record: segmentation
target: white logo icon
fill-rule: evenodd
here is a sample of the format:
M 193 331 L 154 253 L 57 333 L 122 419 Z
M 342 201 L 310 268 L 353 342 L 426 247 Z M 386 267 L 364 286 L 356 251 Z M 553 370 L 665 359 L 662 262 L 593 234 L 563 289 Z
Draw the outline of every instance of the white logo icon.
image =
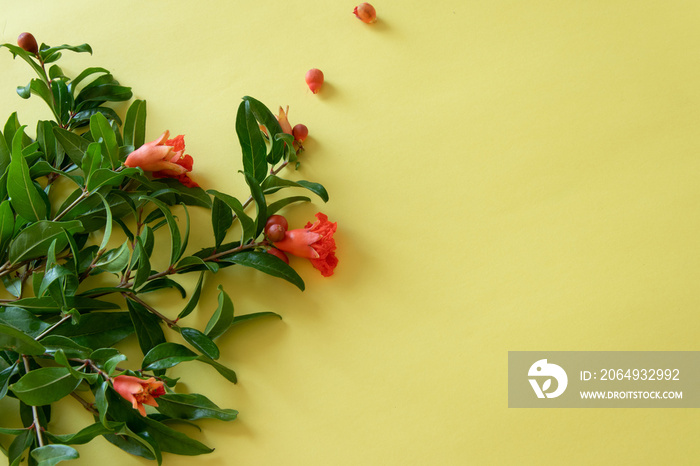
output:
M 533 364 L 528 371 L 528 376 L 533 377 L 548 377 L 543 383 L 541 387 L 538 383 L 537 379 L 530 378 L 529 381 L 538 398 L 555 398 L 561 395 L 566 389 L 568 382 L 568 378 L 566 373 L 559 365 L 547 363 L 547 359 L 541 359 Z M 547 392 L 551 385 L 552 378 L 556 379 L 557 383 L 556 391 L 551 392 Z

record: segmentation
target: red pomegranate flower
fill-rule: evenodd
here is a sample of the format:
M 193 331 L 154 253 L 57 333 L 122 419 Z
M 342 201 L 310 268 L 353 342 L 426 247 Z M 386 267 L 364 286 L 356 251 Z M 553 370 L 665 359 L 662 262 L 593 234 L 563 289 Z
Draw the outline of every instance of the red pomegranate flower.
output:
M 298 257 L 308 258 L 314 267 L 319 270 L 324 277 L 333 276 L 334 270 L 338 263 L 338 259 L 335 255 L 336 245 L 333 236 L 337 228 L 337 223 L 328 221 L 328 217 L 324 214 L 318 212 L 316 215 L 317 221 L 313 223 L 309 222 L 304 229 L 298 229 L 287 231 L 284 238 L 280 241 L 274 243 L 274 247 L 278 249 L 289 253 Z
M 193 158 L 189 155 L 184 154 L 185 148 L 184 135 L 180 135 L 172 139 L 168 139 L 169 131 L 165 131 L 159 138 L 143 145 L 138 149 L 129 154 L 124 163 L 127 167 L 139 167 L 146 171 L 153 172 L 154 178 L 174 178 L 184 185 L 190 187 L 198 187 L 197 183 L 190 179 L 187 173 L 192 171 L 193 165 Z
M 155 398 L 165 394 L 165 390 L 163 382 L 157 381 L 152 377 L 146 380 L 131 376 L 120 375 L 113 379 L 113 387 L 123 398 L 132 403 L 132 407 L 138 410 L 142 416 L 146 416 L 144 405 L 157 407 L 158 405 Z

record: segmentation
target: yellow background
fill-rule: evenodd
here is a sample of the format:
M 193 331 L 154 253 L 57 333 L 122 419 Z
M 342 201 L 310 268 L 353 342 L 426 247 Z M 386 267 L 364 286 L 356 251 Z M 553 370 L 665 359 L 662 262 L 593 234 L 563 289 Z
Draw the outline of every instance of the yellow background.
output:
M 320 210 L 338 223 L 338 270 L 329 280 L 301 260 L 292 262 L 307 283 L 307 292 L 253 271 L 232 269 L 208 278 L 195 324 L 205 323 L 216 304 L 216 285 L 226 286 L 240 314 L 274 309 L 285 319 L 254 322 L 220 339 L 222 361 L 236 369 L 241 382 L 231 386 L 209 368 L 193 363 L 180 366 L 188 390 L 201 390 L 220 405 L 241 411 L 234 423 L 202 422 L 203 433 L 183 426 L 185 432 L 217 449 L 213 454 L 193 458 L 165 455 L 167 465 L 695 464 L 700 450 L 696 410 L 516 410 L 507 408 L 507 352 L 515 350 L 698 350 L 700 255 L 700 26 L 700 2 L 676 0 L 380 1 L 374 2 L 380 21 L 368 27 L 352 15 L 353 2 L 0 1 L 1 42 L 13 42 L 23 30 L 52 45 L 90 43 L 95 55 L 64 53 L 63 70 L 73 74 L 86 66 L 104 66 L 148 104 L 148 140 L 165 129 L 186 134 L 187 151 L 195 157 L 194 177 L 202 186 L 244 195 L 239 148 L 233 125 L 241 96 L 252 95 L 273 108 L 289 105 L 292 124 L 303 122 L 311 131 L 300 171 L 289 176 L 323 182 L 332 200 L 290 209 L 289 221 L 298 227 Z M 13 90 L 31 79 L 31 70 L 4 49 L 0 56 L 0 120 L 16 109 L 25 124 L 51 116 L 37 97 L 23 102 Z M 139 465 L 152 463 L 121 453 L 101 438 L 80 448 L 80 465 Z M 55 409 L 53 430 L 65 434 L 91 422 L 90 416 L 69 400 Z M 328 81 L 315 96 L 303 83 L 306 70 L 320 67 Z M 211 235 L 207 219 L 201 215 L 200 242 Z

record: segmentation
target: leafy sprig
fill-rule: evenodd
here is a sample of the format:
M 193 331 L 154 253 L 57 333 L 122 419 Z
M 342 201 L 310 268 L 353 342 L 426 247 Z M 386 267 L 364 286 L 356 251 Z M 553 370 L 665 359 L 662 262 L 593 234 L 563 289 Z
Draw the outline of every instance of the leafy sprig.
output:
M 71 78 L 58 64 L 64 52 L 93 53 L 89 45 L 40 46 L 34 53 L 14 44 L 0 45 L 27 63 L 36 76 L 16 91 L 22 99 L 38 96 L 48 105 L 54 119 L 37 121 L 33 136 L 13 112 L 0 132 L 0 277 L 11 298 L 0 300 L 0 397 L 17 398 L 22 427 L 0 427 L 0 433 L 15 437 L 10 446 L 0 448 L 13 466 L 19 464 L 28 452 L 28 464 L 49 465 L 79 457 L 75 447 L 101 435 L 124 451 L 162 463 L 162 452 L 186 455 L 204 454 L 213 450 L 170 426 L 175 422 L 210 418 L 228 421 L 236 419 L 237 411 L 219 407 L 202 394 L 183 394 L 172 391 L 179 381 L 168 377 L 167 370 L 190 360 L 207 364 L 233 384 L 238 380 L 235 371 L 218 362 L 221 351 L 215 340 L 240 323 L 259 318 L 281 317 L 272 311 L 236 315 L 231 297 L 219 285 L 218 305 L 202 330 L 183 323 L 198 308 L 205 276 L 238 264 L 290 282 L 303 291 L 304 282 L 296 271 L 277 256 L 265 252 L 271 245 L 263 232 L 268 217 L 295 202 L 309 202 L 309 196 L 292 195 L 269 202 L 267 196 L 289 188 L 304 189 L 327 201 L 326 189 L 316 182 L 287 180 L 279 176 L 285 166 L 298 164 L 294 138 L 285 132 L 269 109 L 255 98 L 244 96 L 238 108 L 235 130 L 241 145 L 243 171 L 240 178 L 248 187 L 251 195 L 242 201 L 219 190 L 183 186 L 176 179 L 151 179 L 142 168 L 124 166 L 127 156 L 145 144 L 147 110 L 145 100 L 133 100 L 123 121 L 109 104 L 132 99 L 131 88 L 121 85 L 106 68 L 90 67 Z M 51 431 L 51 404 L 68 396 L 93 415 L 95 422 L 72 434 L 57 434 Z M 116 390 L 115 380 L 135 375 L 143 384 L 143 400 L 153 391 L 158 403 L 144 418 L 127 400 L 131 395 Z M 211 211 L 212 243 L 192 253 L 189 246 L 191 207 Z M 147 294 L 164 289 L 177 289 L 183 297 L 183 308 L 175 319 L 168 318 L 149 299 Z M 127 357 L 112 346 L 134 334 L 143 356 L 139 369 L 129 370 L 120 366 Z M 153 233 L 160 229 L 167 231 L 169 259 L 164 270 L 154 270 L 152 258 L 164 249 Z M 188 295 L 175 278 L 184 273 L 198 273 L 198 281 Z M 113 227 L 121 228 L 127 240 L 114 245 Z M 241 233 L 237 241 L 227 242 L 228 233 L 236 223 Z M 55 189 L 59 178 L 72 189 Z M 175 332 L 183 344 L 170 341 Z M 183 215 L 175 217 L 173 208 L 182 209 Z M 106 277 L 96 284 L 95 275 Z M 8 421 L 0 415 L 0 425 Z

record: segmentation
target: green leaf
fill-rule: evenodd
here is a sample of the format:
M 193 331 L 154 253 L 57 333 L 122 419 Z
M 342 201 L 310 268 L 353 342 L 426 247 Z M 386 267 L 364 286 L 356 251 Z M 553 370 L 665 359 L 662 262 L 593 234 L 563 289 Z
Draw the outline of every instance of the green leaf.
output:
M 67 50 L 80 53 L 84 53 L 86 52 L 92 54 L 92 50 L 89 44 L 85 43 L 77 46 L 73 46 L 65 44 L 58 46 L 51 47 L 40 50 L 39 54 L 45 62 L 49 61 L 51 57 L 61 50 Z
M 292 196 L 294 197 L 285 198 L 268 205 L 267 208 L 267 213 L 268 217 L 276 213 L 283 208 L 292 203 L 297 202 L 310 202 L 310 198 L 303 196 Z
M 130 454 L 143 457 L 150 460 L 156 460 L 158 465 L 160 466 L 162 462 L 162 458 L 160 450 L 157 444 L 152 440 L 148 440 L 130 430 L 125 423 L 121 423 L 122 428 L 115 430 L 115 434 L 105 434 L 104 438 L 111 443 Z
M 47 215 L 47 211 L 46 206 L 31 178 L 28 165 L 22 154 L 22 145 L 23 127 L 14 135 L 12 146 L 12 158 L 8 170 L 8 174 L 7 189 L 13 209 L 20 215 L 26 219 L 32 221 L 36 221 L 46 219 Z
M 44 353 L 45 349 L 43 345 L 35 340 L 31 337 L 18 329 L 4 323 L 0 323 L 0 348 L 4 350 L 10 350 L 21 354 L 34 355 L 39 355 Z
M 110 423 L 106 425 L 99 423 L 95 423 L 80 430 L 79 432 L 72 434 L 57 435 L 47 431 L 43 434 L 52 442 L 67 445 L 77 445 L 86 444 L 98 436 L 106 434 L 113 433 L 113 429 L 109 427 L 119 426 L 119 423 Z
M 66 445 L 60 445 L 54 444 L 52 445 L 46 445 L 35 449 L 31 451 L 31 456 L 38 462 L 37 466 L 53 466 L 60 462 L 79 458 L 79 454 L 78 451 L 71 447 Z
M 146 101 L 137 99 L 132 103 L 127 112 L 123 130 L 124 140 L 124 144 L 133 146 L 136 149 L 145 143 L 146 119 L 147 112 L 146 105 Z
M 165 216 L 170 231 L 171 239 L 171 254 L 170 265 L 174 265 L 182 255 L 182 248 L 181 235 L 175 219 L 172 214 L 169 207 L 159 200 L 145 195 L 140 197 L 150 201 L 158 207 Z
M 11 208 L 9 200 L 4 200 L 0 205 L 0 257 L 4 256 L 6 249 L 14 234 L 15 222 L 14 213 Z
M 180 284 L 173 280 L 166 277 L 155 279 L 148 282 L 140 289 L 138 291 L 139 294 L 144 293 L 155 291 L 166 288 L 174 288 L 179 291 L 182 298 L 184 299 L 186 296 L 186 291 Z
M 37 121 L 37 142 L 39 143 L 41 150 L 45 155 L 46 160 L 50 163 L 60 167 L 60 163 L 58 151 L 58 144 L 52 129 L 55 125 L 55 122 L 49 121 Z
M 241 251 L 227 258 L 229 260 L 237 264 L 254 268 L 265 273 L 288 281 L 296 286 L 303 291 L 305 287 L 303 280 L 294 269 L 278 258 L 268 253 L 255 251 Z
M 172 418 L 178 419 L 193 420 L 211 418 L 226 421 L 231 421 L 235 419 L 238 413 L 236 410 L 219 408 L 217 405 L 201 394 L 166 394 L 158 397 L 158 411 Z
M 265 194 L 271 194 L 288 187 L 299 187 L 307 189 L 320 197 L 325 203 L 330 199 L 325 188 L 320 184 L 303 180 L 298 181 L 294 181 L 283 179 L 274 175 L 269 175 L 260 186 Z
M 81 136 L 59 127 L 53 127 L 53 133 L 59 143 L 73 163 L 79 166 L 81 165 L 82 159 L 89 146 L 90 142 Z
M 72 234 L 79 232 L 83 230 L 81 222 L 76 220 L 61 222 L 42 220 L 29 226 L 20 232 L 11 243 L 9 247 L 9 259 L 13 265 L 23 261 L 40 257 L 46 254 L 52 242 L 56 240 L 56 250 L 59 251 L 63 249 L 68 245 L 68 241 L 65 236 L 64 230 Z
M 165 342 L 151 349 L 144 357 L 142 364 L 142 369 L 147 370 L 153 370 L 166 369 L 174 366 L 182 362 L 190 361 L 198 358 L 198 355 L 183 345 L 169 342 Z
M 242 315 L 236 316 L 233 321 L 232 326 L 236 325 L 252 320 L 264 317 L 275 317 L 281 320 L 282 316 L 276 313 L 267 311 L 265 312 L 261 312 Z
M 0 308 L 0 322 L 11 326 L 25 333 L 31 337 L 35 338 L 51 326 L 38 318 L 33 314 L 24 309 L 17 307 L 8 307 L 6 308 Z
M 236 373 L 232 370 L 206 356 L 202 355 L 196 358 L 197 360 L 212 366 L 225 378 L 234 384 L 237 383 L 237 378 Z
M 14 384 L 10 386 L 10 390 L 22 401 L 27 404 L 33 406 L 38 406 L 47 405 L 57 401 L 73 392 L 82 381 L 73 377 L 68 369 L 63 367 L 46 367 L 33 370 L 24 375 Z
M 93 384 L 97 382 L 101 375 L 94 373 L 87 373 L 81 372 L 72 367 L 68 359 L 63 350 L 59 349 L 54 354 L 54 361 L 67 369 L 73 377 L 80 380 L 85 379 L 87 380 L 89 384 Z
M 37 297 L 42 297 L 51 285 L 58 280 L 64 279 L 69 276 L 75 276 L 75 271 L 63 266 L 54 266 L 45 272 L 42 282 L 38 291 Z
M 11 154 L 10 145 L 8 145 L 2 132 L 0 132 L 0 174 L 6 173 L 6 170 L 10 163 L 11 159 Z
M 55 313 L 61 310 L 56 303 L 51 297 L 29 297 L 10 302 L 12 306 L 20 307 L 29 310 L 35 314 Z M 118 304 L 80 296 L 66 296 L 66 308 L 75 308 L 81 311 L 89 311 L 115 309 L 119 308 Z
M 218 359 L 220 355 L 219 349 L 212 339 L 197 329 L 184 327 L 179 330 L 185 340 L 205 355 L 213 359 Z
M 241 224 L 242 235 L 241 244 L 246 242 L 255 236 L 255 221 L 246 214 L 242 205 L 238 199 L 227 194 L 214 190 L 208 190 L 207 192 L 213 195 L 215 198 L 220 200 L 227 204 L 233 211 Z
M 102 426 L 109 427 L 107 420 L 107 413 L 109 405 L 106 395 L 106 391 L 108 387 L 108 383 L 104 380 L 99 380 L 97 386 L 94 390 L 95 406 L 98 411 L 98 417 Z M 71 443 L 69 442 L 63 442 L 66 443 Z
M 267 149 L 258 124 L 252 111 L 250 102 L 247 100 L 243 100 L 239 107 L 236 120 L 236 130 L 242 150 L 244 172 L 257 182 L 257 185 L 264 180 L 267 173 Z
M 151 267 L 149 257 L 143 245 L 142 237 L 137 237 L 134 255 L 138 255 L 138 267 L 136 271 L 133 284 L 133 288 L 136 289 L 140 288 L 148 279 L 151 273 Z
M 8 461 L 11 466 L 19 466 L 24 451 L 31 446 L 35 438 L 34 430 L 25 430 L 23 433 L 18 435 L 13 441 L 8 450 Z
M 146 417 L 141 420 L 148 426 L 145 430 L 157 443 L 162 451 L 181 455 L 190 456 L 211 453 L 212 449 L 182 433 L 170 428 L 159 422 Z
M 267 206 L 264 194 L 263 194 L 262 190 L 255 180 L 248 174 L 244 174 L 246 182 L 250 188 L 251 194 L 256 205 L 257 214 L 256 219 L 256 228 L 254 237 L 260 234 L 263 230 L 267 220 Z
M 69 87 L 74 96 L 75 95 L 75 91 L 80 82 L 82 82 L 86 78 L 91 75 L 97 73 L 102 73 L 109 74 L 109 71 L 106 69 L 98 67 L 90 67 L 81 72 L 77 77 L 70 82 Z
M 95 264 L 95 268 L 112 273 L 118 273 L 123 271 L 129 264 L 130 254 L 129 242 L 128 239 L 118 248 L 112 249 L 102 256 Z
M 141 350 L 144 355 L 148 353 L 153 348 L 166 341 L 161 325 L 161 320 L 150 312 L 141 304 L 130 299 L 127 299 L 127 304 Z
M 215 274 L 219 269 L 217 262 L 206 262 L 201 258 L 197 256 L 189 256 L 182 259 L 177 263 L 176 268 L 178 274 L 182 273 L 186 273 L 194 271 L 200 271 L 207 270 Z
M 229 228 L 232 226 L 233 218 L 231 208 L 224 202 L 217 197 L 214 197 L 211 213 L 212 224 L 215 240 L 215 247 L 219 247 L 223 241 Z
M 212 339 L 219 337 L 221 335 L 230 327 L 234 320 L 234 305 L 228 294 L 224 291 L 221 285 L 219 285 L 218 306 L 214 313 L 207 324 L 204 333 Z
M 86 86 L 78 95 L 75 100 L 78 110 L 82 110 L 85 106 L 91 102 L 120 101 L 125 101 L 130 99 L 133 95 L 130 87 L 121 86 L 116 84 L 101 84 L 103 85 L 91 86 Z
M 90 132 L 94 140 L 101 143 L 103 156 L 105 156 L 112 169 L 115 169 L 120 166 L 119 153 L 119 147 L 117 143 L 116 136 L 107 119 L 101 113 L 97 113 L 90 118 Z
M 183 318 L 190 314 L 195 308 L 200 298 L 202 286 L 203 282 L 204 272 L 202 272 L 197 283 L 194 291 L 191 296 L 189 301 L 183 309 L 179 314 L 177 318 L 178 320 Z
M 70 338 L 80 345 L 94 349 L 99 348 L 103 348 L 111 346 L 135 332 L 130 316 L 128 312 L 90 312 L 90 313 L 82 315 L 79 323 L 74 325 L 65 323 L 56 328 L 52 334 L 62 335 Z
M 12 54 L 14 59 L 19 56 L 24 60 L 32 67 L 39 77 L 45 76 L 43 70 L 34 57 L 34 55 L 28 52 L 16 45 L 6 43 L 4 44 L 0 44 L 0 47 L 4 46 L 8 48 Z
M 135 168 L 126 168 L 118 172 L 105 168 L 101 168 L 94 171 L 88 181 L 87 189 L 91 192 L 100 188 L 103 186 L 107 186 L 112 187 L 117 186 L 122 183 L 125 177 L 131 174 L 139 172 L 139 169 Z
M 51 83 L 51 89 L 53 97 L 53 101 L 55 102 L 55 110 L 61 124 L 65 126 L 68 122 L 73 105 L 73 96 L 69 91 L 65 82 L 61 80 L 56 80 Z
M 283 132 L 275 115 L 263 104 L 257 100 L 246 95 L 243 100 L 248 102 L 251 110 L 256 120 L 266 128 L 268 135 L 273 135 L 270 137 L 271 147 L 270 152 L 267 157 L 267 161 L 273 165 L 280 161 L 284 153 L 284 143 L 276 139 L 274 136 Z
M 10 379 L 19 372 L 19 362 L 16 363 L 0 372 L 0 400 L 6 396 L 9 384 Z M 1 430 L 0 428 L 0 433 L 8 433 Z M 10 435 L 16 435 L 15 433 Z
M 59 335 L 48 335 L 41 340 L 41 343 L 46 347 L 46 353 L 53 354 L 60 350 L 64 353 L 66 357 L 73 358 L 85 359 L 89 358 L 92 351 L 90 348 L 80 345 L 69 338 Z

